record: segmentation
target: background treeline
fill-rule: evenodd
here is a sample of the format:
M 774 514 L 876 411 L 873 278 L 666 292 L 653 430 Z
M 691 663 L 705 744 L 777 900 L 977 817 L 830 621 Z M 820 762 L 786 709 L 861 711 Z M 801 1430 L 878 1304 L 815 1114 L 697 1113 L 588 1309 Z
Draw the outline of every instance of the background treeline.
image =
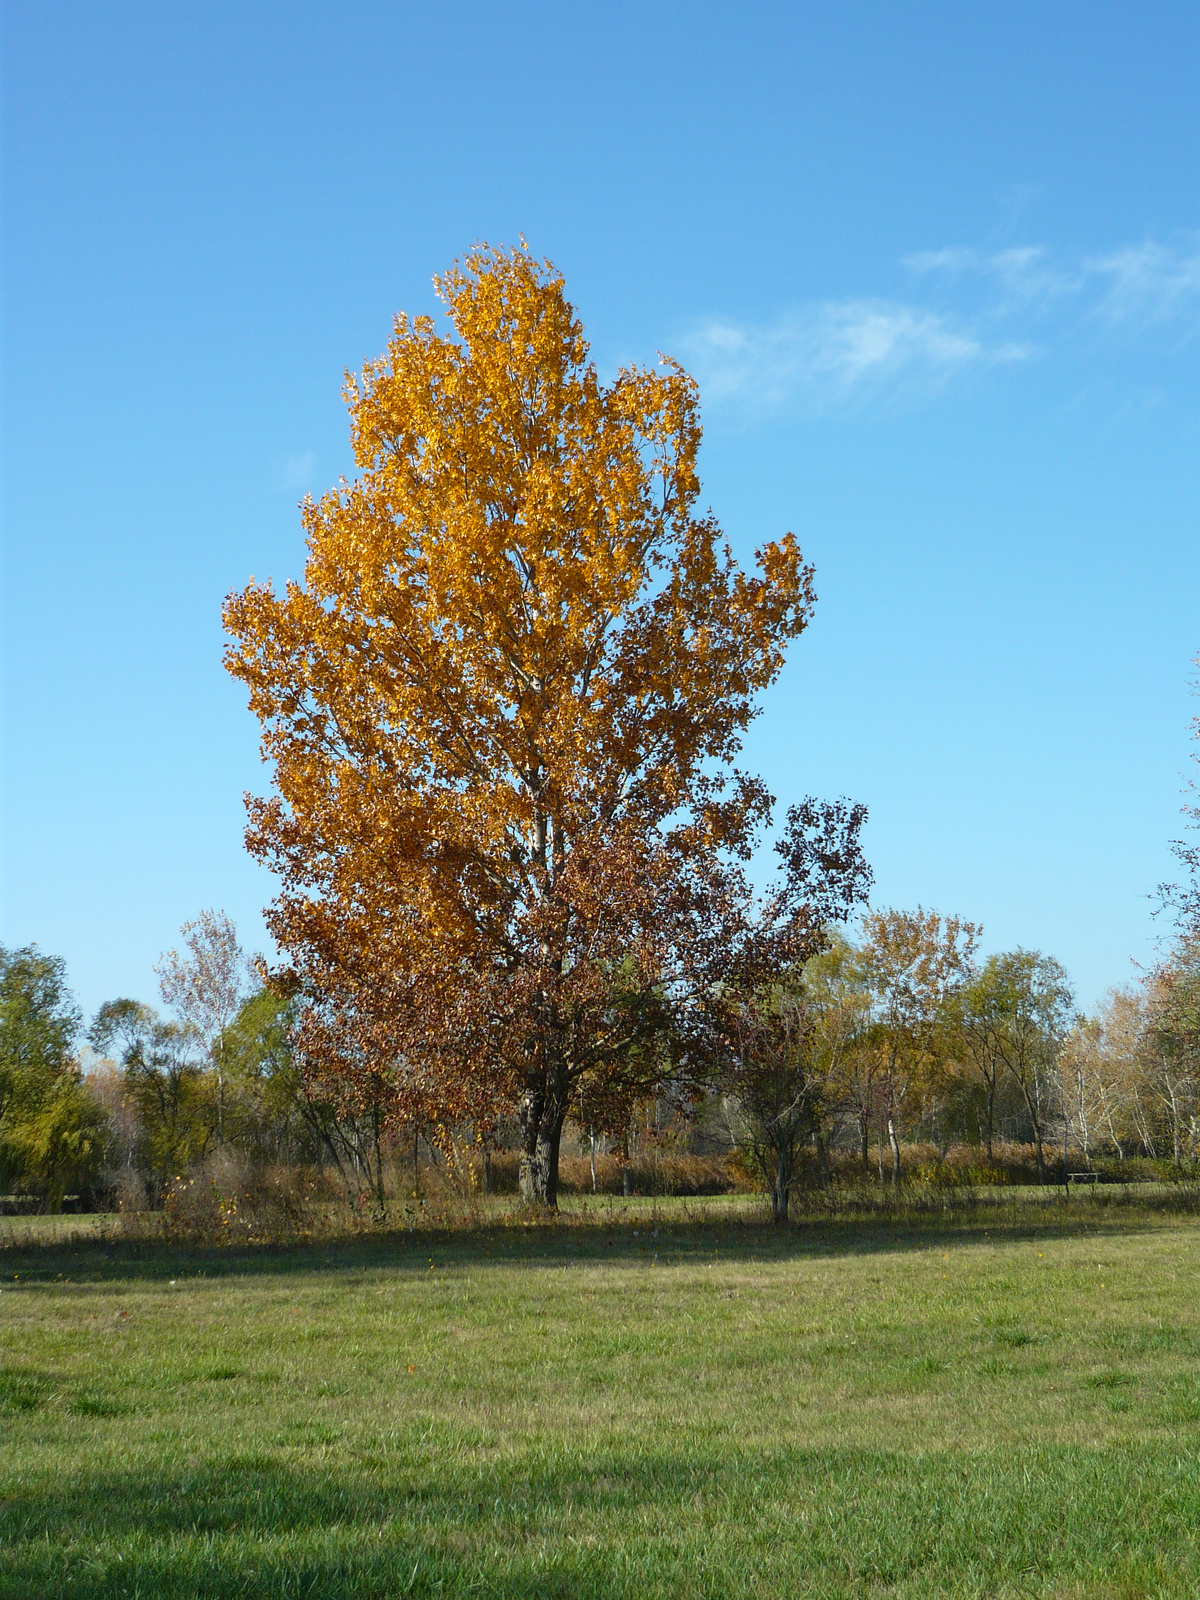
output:
M 1140 984 L 1111 991 L 1094 1016 L 1078 1016 L 1067 976 L 1053 957 L 1022 949 L 978 959 L 976 927 L 935 913 L 867 912 L 856 940 L 835 934 L 825 952 L 724 1012 L 711 1037 L 703 1088 L 671 1089 L 630 1105 L 623 1129 L 593 1127 L 584 1095 L 573 1109 L 560 1165 L 565 1190 L 707 1194 L 754 1187 L 769 1192 L 778 1217 L 801 1185 L 1059 1182 L 1068 1170 L 1131 1177 L 1192 1173 L 1200 1156 L 1200 938 L 1184 935 Z M 203 1203 L 230 1215 L 267 1197 L 278 1207 L 346 1200 L 366 1214 L 441 1193 L 516 1192 L 518 1130 L 503 1116 L 487 1127 L 397 1123 L 382 1082 L 373 1098 L 368 1075 L 347 1074 L 347 1088 L 309 1081 L 292 1047 L 297 1005 L 259 986 L 227 918 L 205 913 L 161 966 L 163 1011 L 126 998 L 105 1004 L 87 1028 L 70 994 L 63 962 L 34 948 L 0 952 L 0 1189 L 8 1209 L 168 1210 Z

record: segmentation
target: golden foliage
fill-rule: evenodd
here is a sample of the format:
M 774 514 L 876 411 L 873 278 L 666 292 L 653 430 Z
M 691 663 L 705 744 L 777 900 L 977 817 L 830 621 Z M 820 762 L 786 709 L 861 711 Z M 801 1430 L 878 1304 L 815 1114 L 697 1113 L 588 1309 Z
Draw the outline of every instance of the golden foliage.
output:
M 283 880 L 270 925 L 308 996 L 311 1051 L 387 1075 L 398 1100 L 482 1116 L 488 1099 L 539 1083 L 553 1101 L 584 1073 L 648 1068 L 648 998 L 661 991 L 676 942 L 695 926 L 697 895 L 721 853 L 744 854 L 770 803 L 761 785 L 731 770 L 758 694 L 774 677 L 812 607 L 811 576 L 791 535 L 758 551 L 754 573 L 740 571 L 711 516 L 695 516 L 700 429 L 696 385 L 676 364 L 626 369 L 602 385 L 560 275 L 525 251 L 478 248 L 435 283 L 454 330 L 444 337 L 429 317 L 398 317 L 385 354 L 345 384 L 358 477 L 303 507 L 309 551 L 304 583 L 251 586 L 227 599 L 228 669 L 247 685 L 278 794 L 250 803 L 249 845 Z

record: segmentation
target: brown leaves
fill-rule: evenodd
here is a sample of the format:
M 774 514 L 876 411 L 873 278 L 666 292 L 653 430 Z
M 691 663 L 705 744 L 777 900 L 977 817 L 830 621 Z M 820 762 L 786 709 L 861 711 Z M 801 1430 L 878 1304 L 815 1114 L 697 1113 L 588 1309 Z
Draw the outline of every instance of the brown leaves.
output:
M 346 384 L 359 477 L 305 507 L 309 552 L 305 581 L 279 596 L 255 584 L 226 602 L 229 670 L 248 685 L 278 797 L 251 805 L 250 848 L 281 875 L 270 924 L 312 1002 L 304 1042 L 311 1061 L 387 1076 L 398 1104 L 434 1098 L 462 1109 L 540 1073 L 575 1082 L 623 1073 L 640 1084 L 678 983 L 738 897 L 717 863 L 747 849 L 765 812 L 762 786 L 727 776 L 756 703 L 812 609 L 811 576 L 791 535 L 758 551 L 756 573 L 740 572 L 712 519 L 693 517 L 700 432 L 696 386 L 675 364 L 627 369 L 602 386 L 559 274 L 527 253 L 480 247 L 436 282 L 454 331 L 443 337 L 429 319 L 398 317 L 386 353 Z

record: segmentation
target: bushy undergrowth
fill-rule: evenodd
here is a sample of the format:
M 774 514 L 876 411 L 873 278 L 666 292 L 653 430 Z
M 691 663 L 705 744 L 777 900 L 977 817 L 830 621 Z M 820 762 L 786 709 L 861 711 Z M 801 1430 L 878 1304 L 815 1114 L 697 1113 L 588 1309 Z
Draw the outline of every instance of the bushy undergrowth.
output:
M 627 1160 L 615 1154 L 564 1153 L 560 1161 L 560 1191 L 566 1194 L 697 1197 L 758 1192 L 762 1187 L 760 1174 L 742 1151 L 706 1155 L 650 1150 Z M 932 1143 L 910 1143 L 901 1145 L 901 1184 L 953 1188 L 1036 1185 L 1040 1183 L 1035 1145 L 996 1140 L 990 1157 L 982 1145 L 955 1145 L 944 1151 Z M 1167 1160 L 1123 1159 L 1110 1155 L 1088 1159 L 1071 1150 L 1064 1168 L 1061 1149 L 1045 1148 L 1043 1160 L 1045 1183 L 1061 1185 L 1068 1173 L 1093 1172 L 1101 1183 L 1171 1182 L 1200 1177 L 1200 1169 L 1177 1167 Z M 891 1152 L 871 1145 L 865 1166 L 859 1149 L 837 1148 L 827 1152 L 823 1169 L 814 1151 L 808 1151 L 802 1163 L 798 1191 L 848 1184 L 856 1188 L 873 1183 L 891 1185 Z M 458 1186 L 476 1189 L 499 1195 L 518 1194 L 518 1152 L 501 1151 L 490 1154 L 486 1178 L 482 1160 L 473 1153 L 459 1168 Z
M 126 1206 L 111 1219 L 114 1233 L 127 1238 L 161 1238 L 203 1246 L 262 1242 L 317 1235 L 331 1227 L 342 1233 L 353 1220 L 354 1209 L 342 1202 L 320 1170 L 257 1166 L 225 1158 L 207 1165 L 202 1171 L 176 1177 L 168 1185 L 160 1208 L 148 1209 L 143 1205 Z
M 588 1154 L 566 1154 L 560 1158 L 559 1181 L 560 1191 L 569 1194 L 704 1196 L 749 1192 L 758 1184 L 735 1155 L 704 1155 L 650 1152 L 638 1154 L 627 1161 L 615 1154 L 596 1154 L 593 1162 Z M 516 1195 L 518 1191 L 518 1153 L 512 1150 L 492 1153 L 489 1163 L 489 1187 L 494 1194 Z
M 987 1186 L 1028 1186 L 1040 1183 L 1035 1145 L 996 1140 L 990 1156 L 983 1145 L 959 1144 L 943 1150 L 933 1143 L 914 1142 L 901 1145 L 901 1183 L 927 1184 L 944 1188 Z M 1069 1149 L 1064 1165 L 1062 1148 L 1046 1145 L 1043 1152 L 1044 1182 L 1060 1186 L 1069 1174 L 1094 1174 L 1100 1184 L 1185 1181 L 1200 1178 L 1200 1169 L 1195 1162 L 1179 1166 L 1169 1160 L 1138 1157 L 1122 1159 L 1111 1152 L 1085 1157 L 1079 1150 Z M 865 1166 L 860 1151 L 843 1148 L 828 1152 L 829 1176 L 836 1182 L 891 1182 L 891 1152 L 872 1144 Z M 821 1178 L 814 1155 L 805 1166 L 805 1187 L 820 1186 Z
M 766 1201 L 735 1167 L 730 1182 L 717 1182 L 729 1165 L 723 1158 L 676 1157 L 639 1174 L 639 1187 L 625 1198 L 609 1167 L 603 1190 L 597 1161 L 597 1191 L 592 1195 L 588 1162 L 585 1185 L 568 1160 L 561 1215 L 523 1208 L 513 1186 L 485 1194 L 470 1169 L 421 1165 L 415 1190 L 412 1171 L 390 1173 L 382 1207 L 375 1189 L 348 1190 L 321 1171 L 270 1167 L 257 1169 L 229 1161 L 214 1163 L 201 1173 L 174 1181 L 160 1210 L 129 1210 L 99 1219 L 99 1232 L 115 1242 L 162 1242 L 195 1249 L 282 1244 L 397 1232 L 448 1232 L 556 1221 L 572 1227 L 610 1224 L 614 1207 L 632 1206 L 631 1218 L 661 1203 L 679 1217 L 764 1220 Z M 902 1224 L 1010 1223 L 1065 1206 L 1077 1217 L 1089 1209 L 1099 1215 L 1129 1208 L 1178 1214 L 1200 1214 L 1200 1181 L 1140 1182 L 1067 1190 L 982 1181 L 967 1167 L 921 1167 L 914 1162 L 899 1187 L 838 1169 L 827 1183 L 801 1186 L 792 1194 L 792 1224 L 883 1219 Z M 10 1242 L 26 1241 L 24 1232 L 14 1226 Z
M 421 1151 L 419 1162 L 393 1148 L 385 1157 L 381 1184 L 378 1172 L 351 1173 L 313 1166 L 255 1163 L 230 1150 L 170 1180 L 151 1207 L 146 1186 L 130 1172 L 111 1188 L 111 1210 L 99 1226 L 107 1237 L 209 1247 L 279 1243 L 402 1229 L 457 1229 L 532 1217 L 520 1206 L 517 1151 L 484 1152 L 471 1145 Z M 893 1185 L 889 1152 L 871 1147 L 865 1168 L 858 1149 L 829 1150 L 822 1165 L 810 1150 L 791 1198 L 793 1220 L 860 1217 L 923 1218 L 996 1214 L 1039 1198 L 1022 1192 L 1037 1184 L 1036 1153 L 1031 1145 L 995 1142 L 990 1161 L 982 1146 L 939 1147 L 917 1143 L 901 1146 L 901 1184 Z M 576 1216 L 591 1196 L 604 1204 L 668 1200 L 755 1205 L 762 1179 L 740 1151 L 700 1155 L 650 1146 L 628 1159 L 609 1153 L 590 1154 L 585 1146 L 562 1153 L 559 1189 L 565 1208 Z M 1087 1164 L 1074 1152 L 1063 1167 L 1062 1154 L 1046 1152 L 1044 1169 L 1050 1190 L 1039 1191 L 1044 1203 L 1058 1203 L 1066 1194 L 1065 1175 L 1087 1170 L 1099 1181 L 1070 1191 L 1074 1204 L 1122 1205 L 1127 1197 L 1159 1209 L 1187 1212 L 1200 1209 L 1200 1173 L 1181 1171 L 1164 1162 L 1107 1158 Z
M 1031 1222 L 1039 1212 L 1078 1219 L 1091 1215 L 1098 1218 L 1114 1213 L 1180 1215 L 1200 1215 L 1200 1180 L 1157 1183 L 1109 1184 L 1070 1190 L 1050 1186 L 1032 1192 L 1029 1186 L 974 1187 L 954 1184 L 907 1183 L 901 1186 L 836 1183 L 819 1190 L 806 1190 L 793 1197 L 790 1220 L 795 1224 L 832 1219 L 851 1221 L 877 1218 L 915 1225 L 933 1221 L 955 1226 L 969 1221 L 1006 1226 Z

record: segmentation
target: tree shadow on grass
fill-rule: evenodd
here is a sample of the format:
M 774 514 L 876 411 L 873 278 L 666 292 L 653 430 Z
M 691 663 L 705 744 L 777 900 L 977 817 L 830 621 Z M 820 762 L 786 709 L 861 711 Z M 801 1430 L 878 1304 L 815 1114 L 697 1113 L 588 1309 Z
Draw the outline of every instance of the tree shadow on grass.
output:
M 492 1264 L 546 1267 L 607 1263 L 662 1266 L 703 1262 L 754 1263 L 914 1252 L 954 1245 L 1015 1243 L 1076 1237 L 1122 1237 L 1159 1227 L 1173 1216 L 1194 1217 L 1196 1200 L 1189 1190 L 1173 1206 L 1171 1196 L 1152 1205 L 1128 1195 L 1098 1204 L 1091 1200 L 995 1202 L 923 1199 L 919 1205 L 881 1206 L 876 1213 L 800 1216 L 786 1229 L 746 1216 L 722 1217 L 701 1201 L 681 1218 L 677 1201 L 658 1216 L 595 1212 L 525 1220 L 520 1217 L 456 1228 L 418 1227 L 261 1244 L 195 1245 L 168 1239 L 124 1238 L 119 1234 L 46 1243 L 26 1240 L 0 1247 L 0 1280 L 22 1283 L 69 1281 L 148 1282 L 176 1279 L 338 1274 L 378 1270 L 425 1272 L 430 1268 L 477 1268 Z
M 0 1507 L 0 1595 L 92 1600 L 110 1596 L 357 1596 L 481 1592 L 496 1596 L 708 1596 L 760 1593 L 828 1595 L 870 1592 L 957 1594 L 1063 1593 L 1062 1581 L 1155 1572 L 1154 1593 L 1191 1595 L 1199 1582 L 1200 1466 L 1164 1444 L 1137 1453 L 1056 1448 L 919 1455 L 830 1449 L 756 1453 L 735 1441 L 681 1455 L 576 1449 L 489 1460 L 416 1423 L 403 1437 L 389 1436 L 375 1458 L 305 1464 L 269 1452 L 228 1456 L 166 1471 L 112 1471 L 50 1476 L 14 1487 Z

